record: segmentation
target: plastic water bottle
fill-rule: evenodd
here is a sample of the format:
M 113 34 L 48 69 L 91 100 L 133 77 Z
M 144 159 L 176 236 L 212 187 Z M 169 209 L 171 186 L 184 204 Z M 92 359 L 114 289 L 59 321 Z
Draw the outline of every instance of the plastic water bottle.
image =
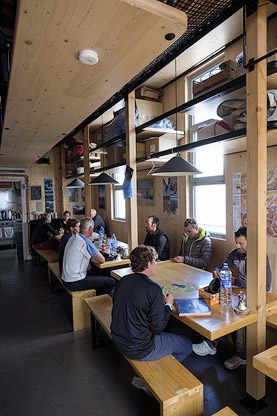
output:
M 111 251 L 110 249 L 111 255 L 112 255 L 116 256 L 117 254 L 117 239 L 114 233 L 113 232 L 111 239 Z
M 221 285 L 220 292 L 220 304 L 223 306 L 227 307 L 232 306 L 232 273 L 229 268 L 227 263 L 224 263 L 223 267 L 220 272 L 220 281 Z
M 99 232 L 99 249 L 102 249 L 104 234 L 104 228 L 102 227 L 100 227 Z

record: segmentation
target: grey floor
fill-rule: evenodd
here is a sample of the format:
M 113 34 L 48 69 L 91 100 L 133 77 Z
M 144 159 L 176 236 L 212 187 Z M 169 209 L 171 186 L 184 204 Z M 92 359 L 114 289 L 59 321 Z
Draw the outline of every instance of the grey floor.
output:
M 1 336 L 0 351 L 1 362 L 0 415 L 5 416 L 37 416 L 52 415 L 64 416 L 109 415 L 114 416 L 159 415 L 159 406 L 155 399 L 149 397 L 142 391 L 136 389 L 130 384 L 134 373 L 125 359 L 119 355 L 111 343 L 92 350 L 90 344 L 90 330 L 84 330 L 73 333 L 71 323 L 71 299 L 62 289 L 51 295 L 47 279 L 47 268 L 43 265 L 37 266 L 31 261 L 25 262 L 17 259 L 16 249 L 0 248 L 0 332 Z M 232 345 L 228 343 L 220 343 L 218 352 L 215 356 L 199 357 L 193 354 L 183 363 L 204 385 L 204 414 L 209 416 L 227 405 L 231 407 L 239 416 L 251 415 L 239 402 L 245 395 L 245 367 L 232 372 L 225 370 L 222 364 L 225 359 L 232 355 Z M 276 414 L 277 402 L 277 392 L 276 383 L 267 379 L 267 402 L 269 406 L 257 414 L 264 416 L 272 416 Z M 181 333 L 184 329 L 175 320 L 172 324 L 173 331 Z M 187 329 L 187 333 L 195 342 L 200 340 L 197 334 Z

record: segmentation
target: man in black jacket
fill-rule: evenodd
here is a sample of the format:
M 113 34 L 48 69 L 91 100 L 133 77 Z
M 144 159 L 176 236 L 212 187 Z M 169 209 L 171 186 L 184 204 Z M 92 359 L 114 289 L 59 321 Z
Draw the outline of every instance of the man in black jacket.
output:
M 99 233 L 101 227 L 105 228 L 104 229 L 104 233 L 108 235 L 108 230 L 105 222 L 103 218 L 97 212 L 94 208 L 92 209 L 91 210 L 91 218 L 93 219 L 94 223 L 94 232 Z
M 141 361 L 155 361 L 167 355 L 172 354 L 175 358 L 181 362 L 191 353 L 192 349 L 191 341 L 187 338 L 174 334 L 163 332 L 169 320 L 171 311 L 175 300 L 171 294 L 163 295 L 161 287 L 149 278 L 154 274 L 156 266 L 155 261 L 155 253 L 152 247 L 141 245 L 132 250 L 130 257 L 132 270 L 135 273 L 124 276 L 116 286 L 114 293 L 113 300 L 112 318 L 111 331 L 113 342 L 117 349 L 128 358 Z M 147 388 L 139 377 L 135 376 L 132 383 L 135 387 L 144 389 L 148 393 Z
M 147 233 L 144 243 L 144 245 L 154 247 L 158 255 L 159 260 L 168 260 L 170 257 L 170 244 L 168 236 L 161 230 L 159 228 L 159 219 L 155 216 L 151 216 L 146 219 L 145 225 L 145 229 Z

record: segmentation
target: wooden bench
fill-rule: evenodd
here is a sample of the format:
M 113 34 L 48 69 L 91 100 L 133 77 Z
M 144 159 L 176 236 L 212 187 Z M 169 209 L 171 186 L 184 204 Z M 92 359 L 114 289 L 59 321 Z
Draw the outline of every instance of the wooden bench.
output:
M 211 416 L 237 416 L 237 413 L 236 413 L 231 409 L 227 406 L 226 407 L 222 409 L 216 413 Z
M 203 414 L 203 384 L 180 363 L 171 355 L 158 360 L 149 362 L 143 361 L 137 361 L 126 358 L 137 373 L 149 388 L 160 404 L 160 414 L 163 416 L 199 416 Z M 111 321 L 112 299 L 107 295 L 103 295 L 85 300 L 90 310 L 92 319 L 91 322 L 92 347 L 95 348 L 96 344 L 96 323 L 98 322 L 111 339 L 111 333 L 110 329 Z
M 253 357 L 253 367 L 274 380 L 277 381 L 277 345 L 274 346 L 254 356 Z
M 47 263 L 51 263 L 59 261 L 58 260 L 58 253 L 55 251 L 51 249 L 46 249 L 48 250 L 34 250 L 36 254 L 40 255 L 38 256 L 44 259 Z M 36 256 L 35 259 L 36 261 Z M 36 263 L 37 265 L 37 262 Z
M 72 299 L 72 304 L 73 326 L 73 331 L 76 331 L 90 327 L 90 313 L 84 300 L 84 299 L 96 296 L 96 290 L 92 289 L 80 291 L 71 291 L 64 287 L 59 269 L 59 262 L 54 262 L 52 263 L 48 263 L 48 278 L 50 285 L 55 284 L 55 279 L 57 279 L 63 287 L 68 293 Z

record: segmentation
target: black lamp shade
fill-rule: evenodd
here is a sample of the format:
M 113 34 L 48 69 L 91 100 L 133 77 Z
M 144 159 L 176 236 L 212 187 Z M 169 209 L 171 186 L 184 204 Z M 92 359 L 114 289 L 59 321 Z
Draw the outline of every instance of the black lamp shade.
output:
M 74 179 L 74 180 L 64 187 L 67 188 L 84 188 L 85 184 L 84 186 L 84 182 L 82 182 L 82 181 L 78 179 Z
M 103 172 L 89 183 L 89 185 L 108 185 L 117 184 L 120 183 L 107 174 Z
M 202 173 L 197 169 L 190 163 L 178 155 L 179 156 L 175 156 L 156 170 L 154 170 L 151 174 L 155 176 L 162 176 L 166 177 L 183 176 L 192 175 Z

